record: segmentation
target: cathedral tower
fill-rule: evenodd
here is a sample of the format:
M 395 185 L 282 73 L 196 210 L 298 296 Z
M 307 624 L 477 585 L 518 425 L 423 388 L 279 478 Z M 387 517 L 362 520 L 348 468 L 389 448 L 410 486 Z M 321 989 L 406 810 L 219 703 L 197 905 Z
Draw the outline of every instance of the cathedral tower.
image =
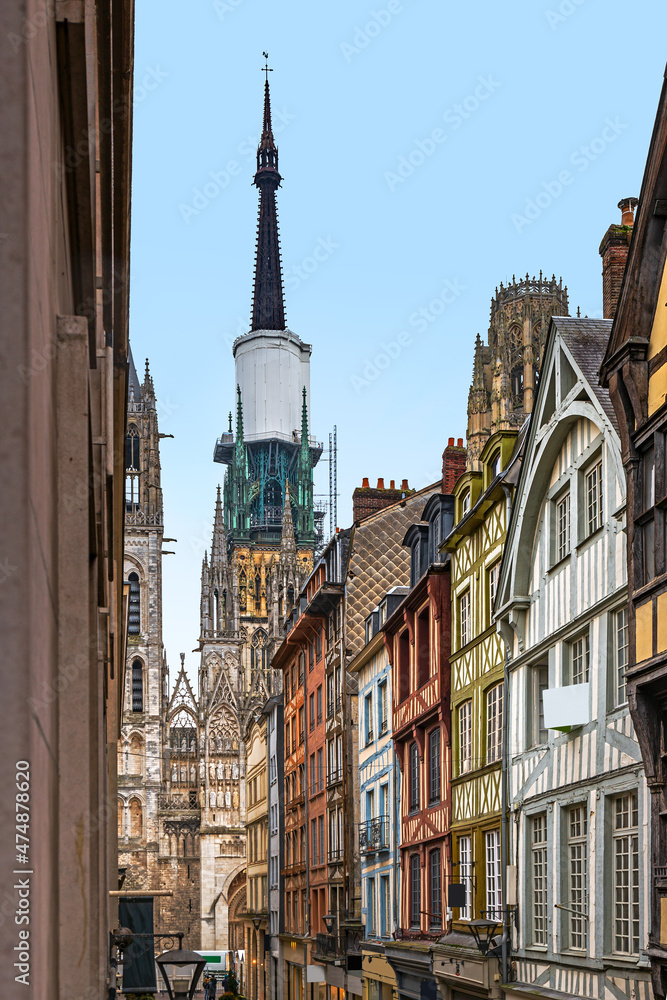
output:
M 543 278 L 541 271 L 538 278 L 526 278 L 498 288 L 491 303 L 491 314 L 487 346 L 477 334 L 475 346 L 472 383 L 469 391 L 467 441 L 469 468 L 476 469 L 479 457 L 489 436 L 497 430 L 518 428 L 532 411 L 544 346 L 551 316 L 568 316 L 568 289 L 553 276 L 550 280 Z
M 318 535 L 313 498 L 313 471 L 323 449 L 309 434 L 310 347 L 286 327 L 276 197 L 281 182 L 271 120 L 268 72 L 264 92 L 263 123 L 254 181 L 259 193 L 255 272 L 250 330 L 234 342 L 236 392 L 228 429 L 216 442 L 214 460 L 226 466 L 224 484 L 216 497 L 211 551 L 203 559 L 201 587 L 199 703 L 202 763 L 201 866 L 202 948 L 224 947 L 235 938 L 234 925 L 245 901 L 241 886 L 245 868 L 245 826 L 246 810 L 245 743 L 249 727 L 279 683 L 270 669 L 271 655 L 281 639 L 280 627 L 311 568 Z
M 147 361 L 143 384 L 139 381 L 131 354 L 127 413 L 124 577 L 129 585 L 128 647 L 121 736 L 118 761 L 118 808 L 119 866 L 125 869 L 125 889 L 157 888 L 160 882 L 158 870 L 159 822 L 163 775 L 162 770 L 163 724 L 167 695 L 167 671 L 162 639 L 162 562 L 163 518 L 158 421 L 154 388 Z M 156 912 L 156 927 L 160 917 Z

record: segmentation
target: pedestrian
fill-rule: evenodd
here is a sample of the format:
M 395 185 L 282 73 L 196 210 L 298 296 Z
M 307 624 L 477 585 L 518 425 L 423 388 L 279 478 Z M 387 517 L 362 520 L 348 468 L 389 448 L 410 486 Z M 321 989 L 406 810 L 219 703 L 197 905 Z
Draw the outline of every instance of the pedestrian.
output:
M 203 982 L 204 988 L 204 996 L 205 1000 L 209 1000 L 210 996 L 210 976 L 207 974 L 204 978 Z
M 213 975 L 210 980 L 209 991 L 209 1000 L 215 1000 L 217 983 L 216 977 Z

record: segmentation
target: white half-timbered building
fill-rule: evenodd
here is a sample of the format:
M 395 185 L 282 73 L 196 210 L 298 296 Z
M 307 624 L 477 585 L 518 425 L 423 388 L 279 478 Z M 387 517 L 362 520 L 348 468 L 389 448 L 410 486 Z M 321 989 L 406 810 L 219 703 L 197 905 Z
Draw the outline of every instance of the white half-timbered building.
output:
M 507 645 L 508 727 L 506 754 L 508 810 L 508 852 L 505 884 L 506 930 L 512 936 L 507 997 L 593 997 L 605 1000 L 650 1000 L 649 966 L 643 950 L 647 941 L 649 803 L 642 763 L 627 704 L 624 675 L 628 652 L 628 624 L 625 539 L 625 480 L 614 413 L 607 392 L 599 387 L 598 370 L 608 341 L 611 320 L 552 318 L 531 426 L 528 432 L 500 578 L 495 613 Z

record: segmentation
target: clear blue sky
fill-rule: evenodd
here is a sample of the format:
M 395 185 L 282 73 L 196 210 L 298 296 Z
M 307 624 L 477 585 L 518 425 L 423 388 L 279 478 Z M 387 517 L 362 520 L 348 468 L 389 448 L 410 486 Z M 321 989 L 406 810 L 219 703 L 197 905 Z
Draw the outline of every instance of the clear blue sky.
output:
M 131 340 L 138 369 L 149 356 L 160 408 L 160 430 L 175 437 L 161 444 L 166 536 L 178 538 L 164 562 L 164 638 L 174 680 L 180 650 L 192 675 L 196 675 L 201 560 L 210 540 L 216 486 L 225 470 L 211 461 L 215 439 L 225 427 L 235 391 L 231 341 L 249 326 L 257 202 L 252 180 L 262 106 L 262 49 L 269 52 L 273 109 L 283 182 L 279 203 L 288 326 L 311 345 L 312 432 L 325 442 L 334 423 L 338 425 L 339 525 L 350 524 L 352 491 L 364 478 L 406 479 L 417 488 L 437 479 L 446 438 L 464 436 L 474 337 L 487 334 L 490 300 L 496 284 L 527 272 L 562 276 L 570 291 L 570 312 L 601 316 L 600 240 L 609 224 L 620 221 L 619 198 L 638 195 L 666 60 L 667 7 L 643 0 L 631 7 L 619 0 L 521 0 L 456 4 L 440 0 L 337 0 L 336 4 L 301 0 L 195 0 L 185 8 L 171 0 L 137 0 L 131 303 Z M 316 490 L 328 492 L 328 466 L 321 463 Z

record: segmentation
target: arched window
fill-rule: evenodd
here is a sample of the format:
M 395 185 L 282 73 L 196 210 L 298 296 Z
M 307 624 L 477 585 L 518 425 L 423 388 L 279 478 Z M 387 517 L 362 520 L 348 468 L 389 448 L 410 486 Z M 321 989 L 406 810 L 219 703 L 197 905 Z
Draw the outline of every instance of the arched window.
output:
M 124 833 L 123 827 L 124 823 L 124 805 L 123 801 L 119 798 L 117 803 L 118 813 L 118 837 L 121 838 Z
M 471 500 L 470 489 L 468 489 L 461 495 L 461 516 L 465 517 L 470 510 Z
M 142 807 L 141 803 L 137 798 L 132 798 L 129 805 L 130 823 L 130 836 L 134 838 L 140 838 L 142 835 Z
M 143 768 L 143 759 L 144 745 L 140 736 L 136 734 L 131 737 L 129 750 L 128 773 L 132 775 L 141 775 Z
M 501 470 L 501 453 L 499 449 L 495 454 L 491 460 L 490 465 L 491 475 L 492 479 L 496 477 L 500 472 Z
M 268 669 L 268 636 L 266 631 L 259 627 L 253 634 L 251 641 L 251 670 L 260 669 L 264 670 Z
M 132 712 L 143 712 L 143 663 L 139 660 L 134 660 L 132 664 Z
M 520 407 L 523 403 L 524 372 L 523 363 L 517 365 L 512 369 L 511 378 L 511 388 L 513 399 L 514 407 Z
M 131 425 L 126 438 L 125 484 L 126 512 L 133 512 L 139 504 L 140 444 L 139 431 L 135 425 Z
M 140 613 L 140 583 L 138 574 L 135 571 L 129 574 L 128 580 L 130 585 L 129 598 L 128 635 L 139 635 L 141 630 Z

